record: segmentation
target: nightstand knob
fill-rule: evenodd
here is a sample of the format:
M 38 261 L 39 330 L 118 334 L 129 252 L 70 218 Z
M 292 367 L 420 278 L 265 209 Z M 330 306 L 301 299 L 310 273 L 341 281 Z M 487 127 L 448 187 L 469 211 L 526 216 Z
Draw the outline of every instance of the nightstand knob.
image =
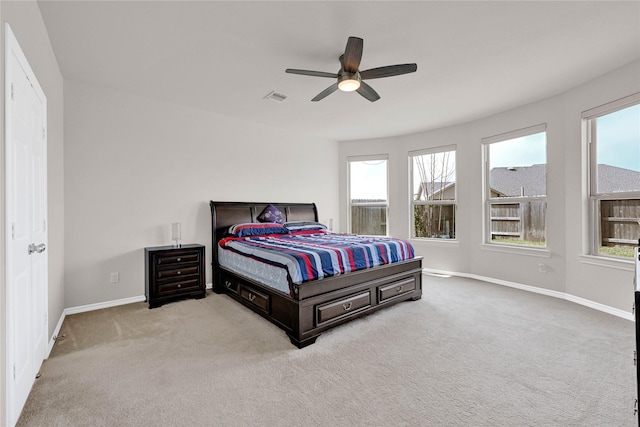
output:
M 177 271 L 176 275 L 177 273 L 177 275 L 181 275 L 181 271 Z
M 177 287 L 180 288 L 181 288 L 181 284 L 178 284 Z
M 180 262 L 181 260 L 181 258 L 177 258 L 177 262 Z

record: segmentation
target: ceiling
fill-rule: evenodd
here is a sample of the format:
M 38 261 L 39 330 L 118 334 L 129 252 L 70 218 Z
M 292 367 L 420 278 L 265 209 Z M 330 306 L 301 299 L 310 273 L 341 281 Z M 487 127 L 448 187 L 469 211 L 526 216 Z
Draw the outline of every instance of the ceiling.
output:
M 477 119 L 557 94 L 603 74 L 640 59 L 640 1 L 471 2 L 439 1 L 282 1 L 38 1 L 64 79 L 113 88 L 223 115 L 335 140 L 351 140 L 413 133 Z M 365 39 L 360 70 L 394 64 L 416 62 L 417 73 L 368 81 L 382 98 L 373 104 L 356 93 L 336 92 L 318 103 L 309 100 L 333 83 L 333 79 L 286 74 L 287 67 L 336 73 L 349 35 Z M 284 102 L 263 99 L 271 90 L 288 96 Z

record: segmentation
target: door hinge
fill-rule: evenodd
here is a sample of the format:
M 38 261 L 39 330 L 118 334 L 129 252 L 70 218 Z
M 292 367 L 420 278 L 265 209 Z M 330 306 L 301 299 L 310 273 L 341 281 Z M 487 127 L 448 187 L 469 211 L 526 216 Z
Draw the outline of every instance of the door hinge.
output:
M 48 315 L 46 312 L 44 315 L 44 324 L 47 325 L 48 323 Z
M 12 223 L 12 240 L 15 240 L 15 223 Z
M 12 83 L 11 82 L 10 93 L 11 100 L 14 100 L 14 84 Z
M 14 362 L 13 369 L 13 378 L 15 381 L 16 377 L 16 365 Z
M 43 232 L 47 230 L 47 227 L 46 220 L 43 220 L 43 230 L 42 230 Z

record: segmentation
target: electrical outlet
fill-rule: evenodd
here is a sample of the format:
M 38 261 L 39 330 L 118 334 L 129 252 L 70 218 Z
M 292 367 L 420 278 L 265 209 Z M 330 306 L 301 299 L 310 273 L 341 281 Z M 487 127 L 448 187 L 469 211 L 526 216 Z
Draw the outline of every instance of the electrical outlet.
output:
M 119 273 L 117 272 L 112 272 L 110 275 L 110 283 L 118 283 L 119 281 Z

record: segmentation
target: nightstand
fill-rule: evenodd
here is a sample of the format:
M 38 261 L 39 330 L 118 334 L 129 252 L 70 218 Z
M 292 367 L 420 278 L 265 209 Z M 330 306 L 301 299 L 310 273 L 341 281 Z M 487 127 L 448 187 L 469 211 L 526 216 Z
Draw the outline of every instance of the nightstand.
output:
M 173 246 L 149 247 L 145 248 L 145 293 L 150 309 L 160 306 L 166 302 L 177 299 L 190 297 L 205 298 L 205 246 L 197 244 L 187 244 L 189 245 Z

